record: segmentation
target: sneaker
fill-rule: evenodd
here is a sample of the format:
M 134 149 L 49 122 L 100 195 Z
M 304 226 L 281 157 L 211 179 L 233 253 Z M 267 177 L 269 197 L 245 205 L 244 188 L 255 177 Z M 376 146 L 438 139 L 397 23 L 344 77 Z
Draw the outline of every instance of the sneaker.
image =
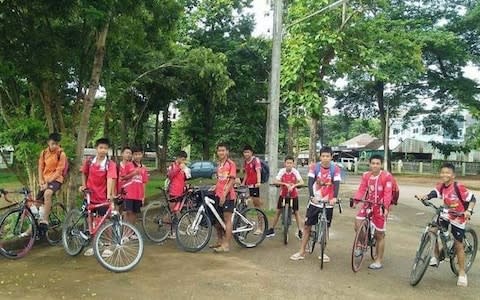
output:
M 175 232 L 171 232 L 168 236 L 169 239 L 175 240 L 176 238 L 176 233 Z
M 84 253 L 84 256 L 93 256 L 94 254 L 93 248 L 92 247 L 88 248 Z
M 101 256 L 104 258 L 108 258 L 112 256 L 113 255 L 113 251 L 109 250 L 111 249 L 106 249 L 102 252 Z
M 292 260 L 296 261 L 300 260 L 304 260 L 305 257 L 303 255 L 302 256 L 300 252 L 298 252 L 294 254 L 289 258 Z
M 274 237 L 275 235 L 274 229 L 273 228 L 269 228 L 271 229 L 268 229 L 266 233 L 266 237 Z
M 325 254 L 324 253 L 323 261 L 324 263 L 328 263 L 330 262 L 330 258 Z M 317 259 L 321 260 L 322 259 L 321 255 L 317 257 L 319 258 Z
M 24 232 L 20 234 L 19 237 L 22 238 L 29 236 L 30 234 L 26 232 Z
M 39 234 L 41 236 L 45 236 L 48 230 L 48 224 L 46 223 L 40 223 L 38 224 Z
M 263 232 L 259 227 L 254 233 L 254 235 L 262 235 L 263 233 Z
M 439 263 L 437 258 L 435 257 L 431 257 L 429 264 L 429 265 L 433 267 L 437 267 Z
M 368 268 L 372 270 L 378 270 L 383 268 L 383 265 L 380 263 L 375 262 L 371 264 L 370 264 Z
M 466 274 L 462 276 L 458 276 L 457 285 L 458 286 L 465 287 L 469 286 L 468 285 L 467 275 Z
M 303 236 L 303 233 L 300 229 L 296 235 L 296 237 L 300 240 L 302 240 Z
M 363 255 L 363 251 L 362 250 L 357 248 L 356 250 L 355 248 L 354 255 L 355 257 L 359 257 Z

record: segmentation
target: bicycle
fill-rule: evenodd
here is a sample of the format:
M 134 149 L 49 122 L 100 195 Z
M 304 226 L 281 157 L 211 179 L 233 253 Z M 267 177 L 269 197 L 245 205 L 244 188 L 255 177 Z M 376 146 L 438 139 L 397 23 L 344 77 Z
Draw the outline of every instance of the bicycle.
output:
M 180 218 L 176 231 L 177 241 L 178 245 L 184 250 L 188 252 L 197 252 L 201 250 L 206 246 L 210 239 L 212 234 L 212 221 L 206 212 L 210 212 L 218 223 L 225 229 L 225 223 L 215 208 L 215 200 L 206 195 L 202 197 L 202 202 L 198 209 L 187 210 Z M 257 246 L 265 239 L 268 222 L 265 213 L 259 209 L 255 208 L 247 208 L 240 212 L 235 206 L 232 216 L 233 231 L 232 231 L 235 241 L 241 246 L 247 248 L 252 248 Z M 259 225 L 264 227 L 260 228 L 261 234 L 257 235 L 253 234 L 257 231 Z M 252 240 L 248 239 L 253 236 Z
M 376 247 L 375 228 L 372 219 L 373 210 L 373 205 L 379 205 L 371 201 L 350 198 L 350 207 L 354 207 L 356 203 L 362 203 L 367 205 L 363 208 L 366 210 L 366 215 L 365 219 L 361 222 L 355 235 L 352 250 L 351 263 L 353 272 L 358 272 L 365 258 L 365 254 L 370 248 L 370 255 L 372 260 L 375 260 L 377 256 L 376 253 Z M 381 206 L 382 210 L 384 209 L 382 204 Z
M 112 272 L 125 272 L 134 268 L 140 261 L 143 255 L 144 247 L 143 239 L 139 230 L 134 226 L 121 220 L 121 216 L 118 211 L 113 209 L 110 202 L 98 204 L 92 204 L 90 201 L 90 194 L 88 190 L 84 191 L 85 198 L 83 203 L 81 209 L 74 209 L 70 210 L 67 216 L 62 230 L 63 244 L 64 248 L 68 255 L 73 256 L 78 255 L 93 239 L 93 249 L 96 258 L 103 267 Z M 98 217 L 94 211 L 101 208 L 106 209 L 105 215 Z M 121 205 L 123 200 L 122 195 L 114 199 L 115 205 Z M 111 250 L 111 255 L 101 256 L 106 250 Z M 110 218 L 110 222 L 106 221 Z
M 49 244 L 53 246 L 59 243 L 62 236 L 58 234 L 65 216 L 65 208 L 60 202 L 56 202 L 52 205 L 51 212 L 49 216 L 49 225 L 48 230 L 44 233 L 39 232 L 39 214 L 32 211 L 31 207 L 40 203 L 40 201 L 34 201 L 30 191 L 25 187 L 20 191 L 8 191 L 0 188 L 0 197 L 3 196 L 6 201 L 10 203 L 12 207 L 1 217 L 0 224 L 0 254 L 5 257 L 11 259 L 18 259 L 24 257 L 32 248 L 36 240 L 40 240 L 44 236 Z M 19 202 L 12 201 L 8 198 L 8 194 L 19 194 L 24 198 Z
M 436 212 L 432 219 L 427 225 L 421 237 L 420 242 L 413 264 L 410 276 L 410 284 L 415 287 L 422 279 L 428 267 L 438 240 L 441 245 L 439 253 L 437 268 L 441 262 L 448 258 L 450 262 L 450 267 L 453 273 L 458 277 L 459 270 L 454 243 L 454 238 L 448 228 L 440 225 L 440 215 L 447 208 L 443 206 L 435 206 L 431 201 L 422 200 L 415 196 L 419 200 L 427 207 L 432 207 Z M 465 256 L 465 272 L 467 273 L 473 265 L 476 255 L 478 247 L 478 239 L 475 231 L 468 225 L 465 229 L 465 235 L 463 241 Z M 456 213 L 457 216 L 463 216 L 463 213 Z
M 307 244 L 307 249 L 310 254 L 312 254 L 314 250 L 316 242 L 320 244 L 321 260 L 320 266 L 323 270 L 324 260 L 324 255 L 328 238 L 329 233 L 328 232 L 328 227 L 327 210 L 327 205 L 328 201 L 320 201 L 322 211 L 318 214 L 318 218 L 317 223 L 312 229 L 309 240 Z M 343 211 L 341 204 L 341 200 L 337 198 L 337 202 L 334 204 L 337 204 L 339 208 L 340 215 Z
M 160 243 L 166 240 L 169 234 L 174 232 L 175 226 L 178 222 L 177 214 L 185 211 L 185 209 L 190 209 L 194 208 L 197 201 L 195 198 L 195 193 L 199 191 L 199 188 L 189 187 L 184 195 L 175 199 L 168 199 L 166 191 L 162 188 L 159 187 L 166 200 L 159 200 L 149 203 L 145 208 L 142 215 L 142 226 L 147 238 L 153 242 Z M 167 202 L 179 202 L 178 210 L 172 211 Z

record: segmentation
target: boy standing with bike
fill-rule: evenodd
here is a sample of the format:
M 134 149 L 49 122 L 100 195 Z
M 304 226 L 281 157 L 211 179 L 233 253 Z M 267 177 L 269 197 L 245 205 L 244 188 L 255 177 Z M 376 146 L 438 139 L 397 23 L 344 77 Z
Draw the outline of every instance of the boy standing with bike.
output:
M 293 207 L 292 207 L 298 229 L 298 234 L 297 236 L 300 240 L 302 237 L 302 233 L 300 225 L 300 220 L 298 198 L 298 194 L 297 187 L 303 185 L 303 180 L 298 170 L 294 168 L 294 158 L 291 156 L 287 156 L 285 159 L 285 168 L 280 169 L 275 181 L 274 184 L 280 186 L 281 188 L 280 196 L 277 203 L 277 209 L 275 217 L 271 228 L 267 231 L 266 236 L 271 237 L 275 236 L 274 229 L 278 222 L 280 216 L 282 212 L 283 199 L 290 200 L 290 197 L 293 201 Z
M 250 196 L 253 202 L 254 207 L 260 209 L 262 205 L 262 202 L 260 198 L 261 174 L 261 170 L 262 168 L 261 164 L 260 159 L 254 156 L 253 148 L 249 145 L 246 145 L 243 150 L 244 162 L 244 176 L 242 184 L 248 186 Z M 258 230 L 254 233 L 258 235 L 262 233 L 260 229 L 256 229 Z
M 455 166 L 450 163 L 443 163 L 440 174 L 441 182 L 437 185 L 435 189 L 428 194 L 418 198 L 424 200 L 429 200 L 433 198 L 443 198 L 444 211 L 440 216 L 440 226 L 447 228 L 450 223 L 451 227 L 451 232 L 454 238 L 454 246 L 458 261 L 459 272 L 458 273 L 457 285 L 465 287 L 468 286 L 467 276 L 465 270 L 465 257 L 463 241 L 465 233 L 465 227 L 472 214 L 476 201 L 475 196 L 462 184 L 455 181 Z M 430 266 L 437 266 L 439 252 L 438 241 L 435 245 L 434 255 L 430 262 Z
M 320 151 L 320 163 L 311 164 L 308 176 L 308 184 L 310 199 L 306 214 L 303 236 L 301 243 L 300 251 L 294 254 L 289 258 L 292 260 L 303 260 L 305 257 L 306 247 L 310 237 L 312 226 L 316 225 L 318 221 L 318 217 L 322 210 L 321 202 L 326 202 L 328 228 L 330 228 L 333 215 L 333 210 L 334 206 L 337 201 L 341 179 L 341 169 L 332 162 L 333 156 L 333 150 L 329 147 L 323 147 Z M 330 262 L 330 258 L 324 254 L 323 259 L 325 263 Z
M 374 155 L 370 157 L 370 171 L 363 174 L 360 185 L 356 193 L 354 198 L 360 200 L 364 199 L 372 204 L 372 223 L 375 228 L 376 250 L 376 257 L 374 262 L 369 265 L 369 269 L 378 270 L 383 268 L 382 264 L 385 246 L 385 234 L 388 215 L 392 201 L 393 177 L 389 172 L 382 170 L 383 161 L 383 157 L 379 155 Z M 363 221 L 367 216 L 367 206 L 365 203 L 356 214 L 355 231 L 358 231 Z M 358 248 L 358 254 L 354 254 L 358 257 L 362 251 Z M 357 253 L 357 249 L 355 249 L 355 253 Z

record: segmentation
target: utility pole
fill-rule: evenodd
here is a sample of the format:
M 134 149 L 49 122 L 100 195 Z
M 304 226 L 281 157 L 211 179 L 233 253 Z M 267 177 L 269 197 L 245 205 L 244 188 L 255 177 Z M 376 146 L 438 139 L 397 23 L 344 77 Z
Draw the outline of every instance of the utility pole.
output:
M 267 123 L 268 137 L 268 156 L 267 158 L 270 170 L 270 175 L 269 182 L 273 183 L 274 179 L 278 172 L 278 149 L 279 137 L 278 138 L 279 125 L 280 86 L 281 54 L 283 23 L 283 0 L 274 0 L 273 35 L 272 58 L 269 99 L 269 111 Z M 268 205 L 269 209 L 274 208 L 276 201 L 276 187 L 268 185 Z

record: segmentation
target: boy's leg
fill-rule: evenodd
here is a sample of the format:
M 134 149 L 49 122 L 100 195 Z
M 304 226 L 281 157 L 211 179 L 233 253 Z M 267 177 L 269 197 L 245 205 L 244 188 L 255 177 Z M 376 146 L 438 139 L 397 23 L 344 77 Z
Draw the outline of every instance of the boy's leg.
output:
M 465 276 L 465 256 L 463 242 L 461 242 L 457 240 L 455 240 L 454 244 L 457 257 L 458 261 L 459 271 L 459 276 Z
M 305 256 L 306 249 L 305 251 L 307 245 L 310 238 L 311 231 L 311 227 L 317 223 L 318 221 L 318 214 L 320 213 L 321 209 L 312 205 L 309 205 L 307 209 L 303 235 L 299 252 L 291 256 L 291 259 L 298 260 L 298 256 L 303 257 Z
M 375 260 L 376 263 L 381 265 L 383 261 L 385 246 L 385 232 L 382 232 L 377 230 L 376 232 L 375 230 L 376 248 L 376 252 L 377 256 Z
M 465 257 L 463 241 L 465 233 L 464 234 L 465 230 L 456 226 L 453 223 L 451 226 L 451 231 L 454 238 L 454 245 L 457 257 L 458 263 L 458 277 L 457 286 L 468 286 L 467 276 L 465 270 Z
M 281 210 L 279 209 L 277 209 L 276 212 L 274 219 L 272 223 L 271 229 L 272 228 L 273 230 L 276 226 L 279 220 L 281 214 Z

